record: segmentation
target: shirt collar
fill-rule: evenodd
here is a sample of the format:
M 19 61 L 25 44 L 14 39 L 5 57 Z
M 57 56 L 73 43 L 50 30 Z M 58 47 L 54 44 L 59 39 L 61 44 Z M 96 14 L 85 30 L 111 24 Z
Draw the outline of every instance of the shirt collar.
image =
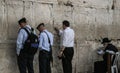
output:
M 28 28 L 31 29 L 30 25 L 27 24 L 28 25 L 24 26 Z
M 44 31 L 43 29 L 43 32 L 47 32 L 46 28 Z
M 71 28 L 69 27 L 68 27 L 64 30 L 69 30 Z

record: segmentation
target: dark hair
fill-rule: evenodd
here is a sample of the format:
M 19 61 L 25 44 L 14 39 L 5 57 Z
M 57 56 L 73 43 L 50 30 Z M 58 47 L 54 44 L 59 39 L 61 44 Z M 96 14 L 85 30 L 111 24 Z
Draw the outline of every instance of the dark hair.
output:
M 63 21 L 63 25 L 64 25 L 68 27 L 70 26 L 70 25 L 69 21 L 65 20 Z
M 18 24 L 25 23 L 27 22 L 25 17 L 21 19 L 17 22 L 20 23 Z
M 41 26 L 45 26 L 44 23 L 40 23 L 36 28 L 37 29 Z

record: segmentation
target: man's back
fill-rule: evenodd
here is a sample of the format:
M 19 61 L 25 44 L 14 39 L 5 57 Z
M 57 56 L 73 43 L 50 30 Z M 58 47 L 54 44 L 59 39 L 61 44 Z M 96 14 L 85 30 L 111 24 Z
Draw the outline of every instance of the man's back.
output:
M 68 27 L 69 28 L 66 28 L 63 32 L 63 41 L 62 41 L 64 46 L 67 47 L 73 47 L 74 45 L 74 33 L 73 29 L 72 29 Z
M 53 45 L 53 37 L 52 33 L 51 33 L 46 30 L 42 31 L 44 32 L 41 32 L 39 39 L 40 43 L 39 41 L 39 46 L 40 50 L 44 50 L 43 49 L 47 51 L 50 51 L 50 45 Z M 50 39 L 50 43 L 49 45 L 49 41 Z M 48 38 L 49 38 L 49 39 L 48 40 Z
M 118 53 L 118 50 L 114 45 L 110 44 L 109 43 L 107 47 L 106 47 L 104 51 L 106 52 L 106 50 L 112 51 L 116 53 L 117 51 Z M 108 53 L 105 53 L 103 56 L 104 61 L 106 61 L 107 63 Z

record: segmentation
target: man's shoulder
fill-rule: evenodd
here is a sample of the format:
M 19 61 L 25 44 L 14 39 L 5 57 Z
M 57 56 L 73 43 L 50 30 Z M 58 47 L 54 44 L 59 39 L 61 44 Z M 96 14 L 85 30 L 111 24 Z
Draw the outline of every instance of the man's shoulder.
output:
M 116 47 L 112 44 L 108 44 L 108 47 L 113 47 L 111 48 L 115 47 L 114 48 Z
M 31 29 L 32 27 L 28 24 L 24 27 L 27 28 Z
M 49 34 L 53 34 L 49 31 L 48 30 L 44 31 Z
M 41 32 L 40 35 L 43 36 L 45 35 L 45 32 Z
M 73 29 L 69 27 L 69 29 L 63 31 L 66 32 L 71 32 L 71 33 L 75 31 Z
M 74 32 L 74 31 L 71 27 L 71 31 Z
M 111 44 L 109 44 L 107 48 L 110 50 L 117 51 L 118 51 L 117 47 L 115 45 Z
M 20 30 L 19 28 L 19 33 L 24 33 L 25 31 L 24 27 L 23 29 L 22 27 Z

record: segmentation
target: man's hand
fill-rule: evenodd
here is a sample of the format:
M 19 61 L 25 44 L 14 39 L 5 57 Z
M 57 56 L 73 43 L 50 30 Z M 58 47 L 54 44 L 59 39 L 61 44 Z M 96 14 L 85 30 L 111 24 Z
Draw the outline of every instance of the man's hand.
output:
M 53 61 L 51 61 L 51 64 L 53 68 Z
M 17 51 L 16 55 L 17 54 L 18 57 L 20 55 L 20 51 Z
M 59 29 L 56 27 L 54 27 L 54 30 L 58 33 L 59 33 Z
M 58 57 L 62 57 L 63 53 L 63 51 L 60 51 L 58 55 Z

